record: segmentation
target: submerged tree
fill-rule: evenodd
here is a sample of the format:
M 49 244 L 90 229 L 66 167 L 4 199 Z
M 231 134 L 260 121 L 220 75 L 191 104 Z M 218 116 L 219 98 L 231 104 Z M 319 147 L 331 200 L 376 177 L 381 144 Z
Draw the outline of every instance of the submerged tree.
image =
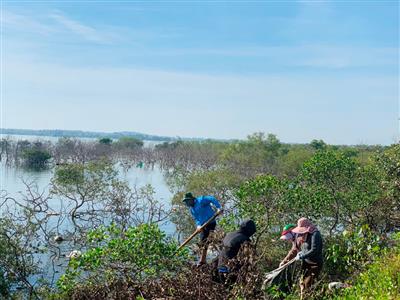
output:
M 80 227 L 84 224 L 88 226 L 100 225 L 108 222 L 113 221 L 125 227 L 129 225 L 135 225 L 145 223 L 155 223 L 164 221 L 168 217 L 169 213 L 161 202 L 154 197 L 154 189 L 149 185 L 140 188 L 134 187 L 130 187 L 127 181 L 123 180 L 119 177 L 119 173 L 111 161 L 107 160 L 101 160 L 99 161 L 94 161 L 84 164 L 71 164 L 61 165 L 57 167 L 52 183 L 52 190 L 53 194 L 60 196 L 65 205 L 68 210 L 68 215 L 76 226 Z
M 111 145 L 113 141 L 112 140 L 111 138 L 106 137 L 104 138 L 99 139 L 99 143 L 102 144 L 107 145 Z
M 143 145 L 143 141 L 139 139 L 131 137 L 121 137 L 116 143 L 115 141 L 115 146 L 120 149 L 134 149 L 141 148 Z
M 39 149 L 32 148 L 30 149 L 25 149 L 22 156 L 24 160 L 24 163 L 26 167 L 36 169 L 40 169 L 45 168 L 48 162 L 51 157 L 50 153 L 48 151 Z

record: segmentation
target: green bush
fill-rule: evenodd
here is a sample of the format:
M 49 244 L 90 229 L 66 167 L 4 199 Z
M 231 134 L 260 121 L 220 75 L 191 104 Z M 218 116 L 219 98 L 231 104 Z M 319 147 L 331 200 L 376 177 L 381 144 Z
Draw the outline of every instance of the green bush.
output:
M 143 145 L 144 144 L 142 140 L 136 138 L 130 137 L 121 137 L 115 144 L 116 147 L 122 149 L 134 149 L 141 148 Z
M 22 158 L 23 156 L 25 166 L 29 168 L 38 169 L 44 168 L 48 162 L 51 157 L 50 153 L 49 152 L 45 150 L 35 149 L 27 149 L 23 151 Z
M 99 139 L 99 141 L 97 141 L 101 144 L 106 145 L 111 145 L 113 141 L 111 138 L 106 137 L 104 138 Z
M 370 229 L 368 225 L 364 225 L 351 231 L 345 231 L 340 235 L 333 236 L 327 241 L 327 245 L 325 255 L 326 260 L 325 265 L 326 271 L 332 275 L 340 275 L 340 277 L 345 278 L 352 274 L 356 274 L 363 269 L 365 265 L 373 261 L 382 254 L 385 244 L 386 244 L 382 237 L 378 235 Z
M 263 227 L 275 224 L 280 223 L 287 213 L 288 211 L 284 209 L 286 208 L 288 203 L 286 201 L 285 196 L 291 185 L 286 180 L 280 179 L 272 175 L 260 175 L 255 178 L 242 184 L 236 193 L 239 200 L 236 206 L 238 210 L 238 215 L 242 218 L 253 218 L 257 225 Z
M 400 248 L 398 244 L 393 250 L 367 267 L 366 271 L 362 272 L 352 287 L 344 290 L 341 294 L 335 297 L 336 300 L 361 300 L 365 299 L 384 300 L 400 299 Z
M 89 249 L 79 257 L 71 258 L 69 265 L 66 271 L 60 278 L 57 283 L 58 288 L 63 292 L 68 293 L 72 291 L 83 282 L 86 286 L 100 284 L 117 280 L 140 282 L 146 279 L 163 275 L 174 274 L 184 262 L 188 254 L 186 250 L 181 251 L 176 254 L 177 248 L 177 244 L 169 239 L 156 225 L 151 225 L 145 224 L 123 230 L 113 224 L 107 227 L 100 227 L 92 231 L 88 235 Z

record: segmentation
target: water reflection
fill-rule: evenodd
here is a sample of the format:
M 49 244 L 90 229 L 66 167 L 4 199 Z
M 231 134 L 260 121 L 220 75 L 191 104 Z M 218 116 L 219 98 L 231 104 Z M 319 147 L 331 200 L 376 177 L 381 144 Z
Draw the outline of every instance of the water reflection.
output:
M 68 256 L 73 250 L 77 249 L 84 250 L 84 243 L 75 237 L 80 235 L 77 231 L 77 225 L 68 220 L 66 216 L 60 216 L 56 213 L 64 210 L 65 202 L 60 197 L 52 195 L 51 198 L 47 199 L 48 207 L 47 216 L 39 212 L 36 217 L 42 222 L 40 226 L 44 227 L 45 231 L 51 232 L 51 235 L 44 237 L 42 232 L 37 245 L 37 249 L 47 249 L 44 253 L 37 252 L 34 257 L 43 271 L 40 276 L 35 276 L 30 279 L 32 283 L 43 277 L 53 285 L 68 264 Z M 23 196 L 29 194 L 40 195 L 44 198 L 49 197 L 50 188 L 51 188 L 50 182 L 54 174 L 54 169 L 50 169 L 38 171 L 28 170 L 21 168 L 6 166 L 3 162 L 0 165 L 0 189 L 8 195 L 21 203 L 32 198 Z M 118 170 L 120 179 L 126 180 L 131 188 L 144 186 L 150 184 L 154 190 L 154 198 L 164 204 L 166 209 L 170 208 L 172 195 L 166 183 L 162 171 L 157 166 L 153 168 L 139 167 L 134 166 L 126 170 L 121 166 L 117 164 L 116 169 Z M 175 227 L 173 223 L 168 220 L 159 224 L 161 229 L 169 235 L 175 234 Z M 54 238 L 58 233 L 63 237 L 63 242 L 57 242 Z M 1 209 L 2 216 L 6 212 L 3 206 Z M 107 220 L 101 219 L 101 222 L 107 223 Z M 35 208 L 42 206 L 35 204 Z M 48 214 L 54 212 L 54 216 Z M 94 222 L 91 226 L 96 226 Z

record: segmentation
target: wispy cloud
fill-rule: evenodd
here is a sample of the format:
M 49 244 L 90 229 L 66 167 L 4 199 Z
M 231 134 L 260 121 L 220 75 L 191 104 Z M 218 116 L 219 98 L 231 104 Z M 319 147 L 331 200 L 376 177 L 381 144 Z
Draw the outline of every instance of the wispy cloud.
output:
M 28 15 L 20 14 L 16 13 L 3 9 L 2 14 L 2 19 L 1 21 L 6 31 L 11 29 L 21 31 L 28 32 L 32 33 L 33 32 L 38 34 L 45 35 L 51 34 L 57 32 L 56 28 L 50 24 L 46 24 L 43 20 L 37 20 L 40 18 L 36 17 L 36 18 Z
M 80 21 L 71 18 L 59 11 L 55 13 L 37 15 L 22 13 L 17 13 L 4 9 L 2 21 L 6 33 L 15 31 L 21 33 L 32 33 L 44 36 L 52 37 L 56 35 L 61 36 L 69 34 L 80 38 L 84 41 L 96 43 L 111 43 L 119 38 L 116 33 L 107 31 L 102 28 L 97 28 Z
M 111 41 L 109 35 L 93 27 L 89 26 L 65 16 L 61 14 L 53 14 L 49 17 L 54 20 L 66 29 L 88 41 L 100 43 L 107 43 Z
M 153 6 L 160 10 L 156 13 L 145 8 L 140 14 L 122 13 L 123 7 L 113 14 L 104 6 L 86 12 L 82 5 L 54 10 L 58 6 L 25 8 L 14 6 L 4 13 L 5 38 L 4 126 L 11 127 L 62 128 L 96 130 L 129 130 L 168 135 L 223 137 L 243 137 L 254 131 L 275 132 L 287 142 L 303 142 L 320 137 L 331 143 L 354 143 L 361 140 L 367 143 L 391 143 L 391 136 L 397 133 L 398 73 L 398 45 L 390 26 L 380 21 L 370 22 L 373 11 L 358 18 L 349 12 L 343 15 L 336 12 L 337 6 L 306 1 L 303 6 L 281 17 L 270 20 L 268 14 L 242 13 L 249 17 L 258 16 L 258 20 L 246 23 L 246 17 L 233 17 L 225 8 L 212 14 L 204 13 L 192 14 L 178 6 Z M 386 32 L 390 32 L 383 40 L 379 37 Z M 76 121 L 71 123 L 71 114 Z

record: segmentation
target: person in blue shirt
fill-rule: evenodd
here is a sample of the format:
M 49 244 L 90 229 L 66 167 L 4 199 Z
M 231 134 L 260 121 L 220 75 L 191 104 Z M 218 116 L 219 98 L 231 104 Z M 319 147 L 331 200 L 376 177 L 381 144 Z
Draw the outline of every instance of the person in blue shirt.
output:
M 196 231 L 200 231 L 200 247 L 202 248 L 200 258 L 198 264 L 199 266 L 206 263 L 207 252 L 208 246 L 207 239 L 211 231 L 215 230 L 216 226 L 216 220 L 213 221 L 201 230 L 202 225 L 204 224 L 217 213 L 217 214 L 221 214 L 223 210 L 220 204 L 216 198 L 212 196 L 204 196 L 194 197 L 190 192 L 185 194 L 183 201 L 189 208 L 191 214 L 195 222 L 197 227 Z M 216 210 L 211 207 L 214 206 Z

